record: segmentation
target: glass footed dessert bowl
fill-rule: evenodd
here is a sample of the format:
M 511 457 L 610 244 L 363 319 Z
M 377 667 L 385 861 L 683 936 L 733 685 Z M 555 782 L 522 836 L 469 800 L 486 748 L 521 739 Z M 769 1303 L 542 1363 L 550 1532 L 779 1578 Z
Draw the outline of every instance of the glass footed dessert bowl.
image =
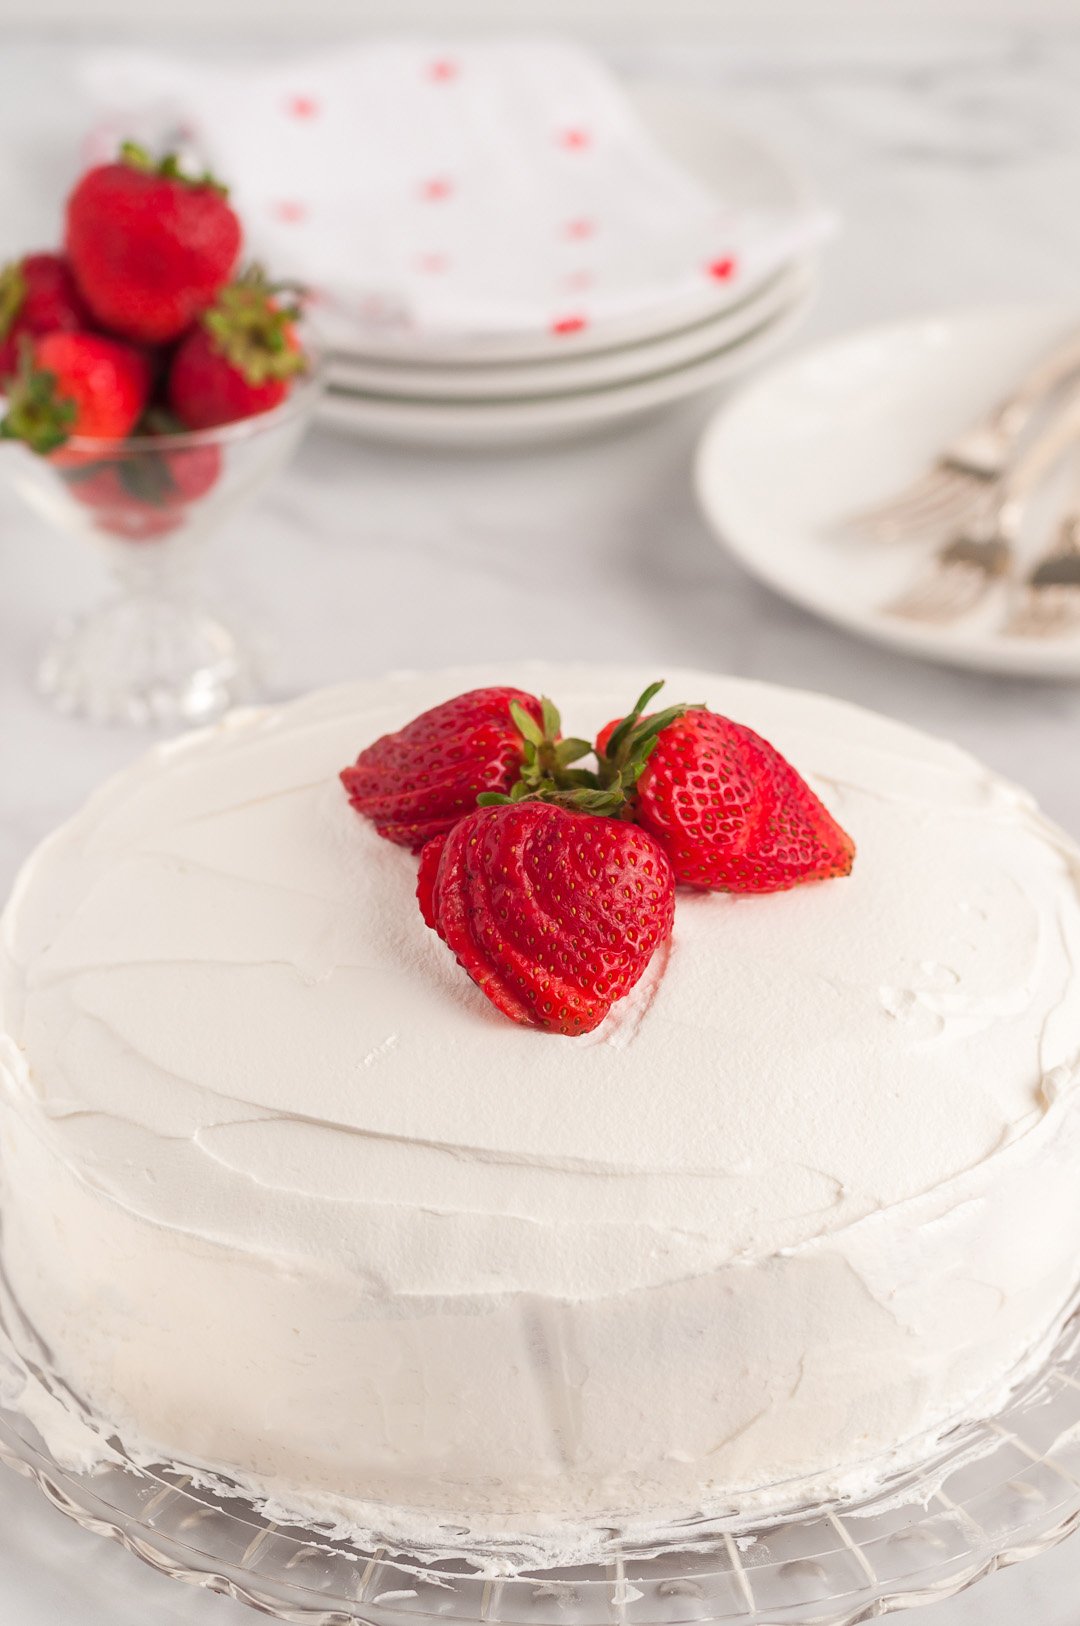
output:
M 95 608 L 57 627 L 38 667 L 37 686 L 61 711 L 103 722 L 197 724 L 210 721 L 232 705 L 253 699 L 259 690 L 257 660 L 246 640 L 214 609 L 200 582 L 206 544 L 218 527 L 251 500 L 288 461 L 310 421 L 321 393 L 321 368 L 313 356 L 309 370 L 297 380 L 285 401 L 273 410 L 208 430 L 134 436 L 115 443 L 73 436 L 57 451 L 42 457 L 14 441 L 0 447 L 1 466 L 21 499 L 53 526 L 94 546 L 113 579 L 113 592 Z

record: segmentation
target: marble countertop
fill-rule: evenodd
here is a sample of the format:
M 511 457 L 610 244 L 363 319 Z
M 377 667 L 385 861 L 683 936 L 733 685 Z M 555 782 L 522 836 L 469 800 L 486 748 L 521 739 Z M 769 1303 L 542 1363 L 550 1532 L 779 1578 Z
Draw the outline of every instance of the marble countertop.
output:
M 709 405 L 698 402 L 618 434 L 542 451 L 494 456 L 405 452 L 365 445 L 320 429 L 272 490 L 221 538 L 215 562 L 223 593 L 275 639 L 275 689 L 282 693 L 390 669 L 531 654 L 616 660 L 631 650 L 649 660 L 733 671 L 846 696 L 954 738 L 1033 790 L 1051 815 L 1080 836 L 1080 687 L 1016 681 L 911 662 L 819 623 L 758 586 L 717 549 L 695 509 L 689 481 L 692 450 Z M 739 48 L 611 50 L 624 71 L 712 87 L 729 112 L 801 158 L 843 217 L 845 227 L 829 252 L 822 295 L 797 344 L 869 321 L 978 301 L 1076 298 L 1080 260 L 1080 34 L 1018 29 L 936 37 L 927 31 L 884 48 L 863 42 L 821 50 L 785 37 Z M 29 675 L 52 618 L 86 604 L 101 588 L 97 562 L 31 518 L 0 484 L 0 893 L 32 843 L 145 744 L 145 735 L 97 731 L 53 715 L 33 694 Z M 233 1603 L 160 1580 L 122 1552 L 65 1524 L 25 1482 L 0 1474 L 0 1617 L 35 1626 L 63 1617 L 85 1626 L 243 1626 L 254 1617 Z M 0 58 L 0 256 L 56 236 L 56 201 L 72 168 L 84 117 L 69 87 L 76 41 L 38 41 L 6 40 Z M 1075 1626 L 1080 1577 L 1080 1541 L 916 1616 L 926 1626 Z

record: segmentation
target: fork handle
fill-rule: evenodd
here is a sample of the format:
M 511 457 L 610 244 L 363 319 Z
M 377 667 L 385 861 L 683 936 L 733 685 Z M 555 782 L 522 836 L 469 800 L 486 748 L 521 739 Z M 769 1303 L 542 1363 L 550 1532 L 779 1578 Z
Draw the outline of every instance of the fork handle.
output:
M 1049 398 L 1071 378 L 1080 373 L 1080 330 L 1075 330 L 1049 355 L 1045 356 L 1030 369 L 1013 391 L 983 418 L 956 437 L 944 450 L 942 461 L 987 479 L 999 478 L 1034 418 Z
M 1049 355 L 1044 357 L 1031 368 L 1012 392 L 995 406 L 979 429 L 993 431 L 1013 440 L 1019 436 L 1045 398 L 1080 370 L 1080 330 L 1075 330 Z
M 1080 388 L 1072 394 L 1044 432 L 1020 455 L 1002 479 L 1001 494 L 1005 502 L 1011 505 L 1024 499 L 1035 489 L 1063 455 L 1080 440 Z

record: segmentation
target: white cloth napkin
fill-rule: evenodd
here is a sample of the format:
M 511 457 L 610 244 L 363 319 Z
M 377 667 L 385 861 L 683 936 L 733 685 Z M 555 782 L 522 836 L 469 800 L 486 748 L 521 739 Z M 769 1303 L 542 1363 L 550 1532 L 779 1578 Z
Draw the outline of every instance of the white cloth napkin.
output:
M 610 73 L 578 47 L 553 42 L 495 41 L 454 45 L 387 39 L 271 66 L 205 65 L 126 50 L 93 55 L 83 64 L 82 79 L 102 117 L 90 147 L 99 159 L 130 132 L 154 143 L 179 139 L 227 181 L 246 227 L 248 246 L 275 274 L 304 279 L 334 321 L 339 343 L 363 348 L 364 333 L 400 331 L 432 339 L 550 333 L 555 338 L 629 317 L 656 332 L 679 321 L 681 307 L 721 309 L 818 241 L 828 224 L 818 212 L 733 211 L 661 152 Z

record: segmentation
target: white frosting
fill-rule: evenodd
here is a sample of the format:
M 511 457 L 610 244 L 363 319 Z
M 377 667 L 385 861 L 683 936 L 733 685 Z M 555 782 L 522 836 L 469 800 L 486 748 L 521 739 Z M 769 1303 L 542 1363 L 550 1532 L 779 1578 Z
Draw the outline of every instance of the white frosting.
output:
M 704 701 L 761 731 L 803 772 L 858 844 L 852 877 L 771 897 L 680 896 L 671 948 L 596 1033 L 573 1041 L 515 1027 L 490 1007 L 419 918 L 414 863 L 350 810 L 335 775 L 374 737 L 463 688 L 497 680 L 553 694 L 573 732 L 588 733 L 622 710 L 653 673 L 510 667 L 342 688 L 163 747 L 110 784 L 29 860 L 4 920 L 0 999 L 5 1051 L 6 1261 L 18 1296 L 74 1386 L 136 1442 L 241 1474 L 339 1518 L 357 1499 L 407 1509 L 381 1520 L 423 1538 L 443 1513 L 477 1529 L 736 1507 L 778 1480 L 827 1480 L 981 1403 L 1047 1332 L 1071 1293 L 1079 1252 L 1080 902 L 1076 853 L 1020 793 L 953 747 L 834 701 L 701 674 L 672 674 L 668 695 Z

